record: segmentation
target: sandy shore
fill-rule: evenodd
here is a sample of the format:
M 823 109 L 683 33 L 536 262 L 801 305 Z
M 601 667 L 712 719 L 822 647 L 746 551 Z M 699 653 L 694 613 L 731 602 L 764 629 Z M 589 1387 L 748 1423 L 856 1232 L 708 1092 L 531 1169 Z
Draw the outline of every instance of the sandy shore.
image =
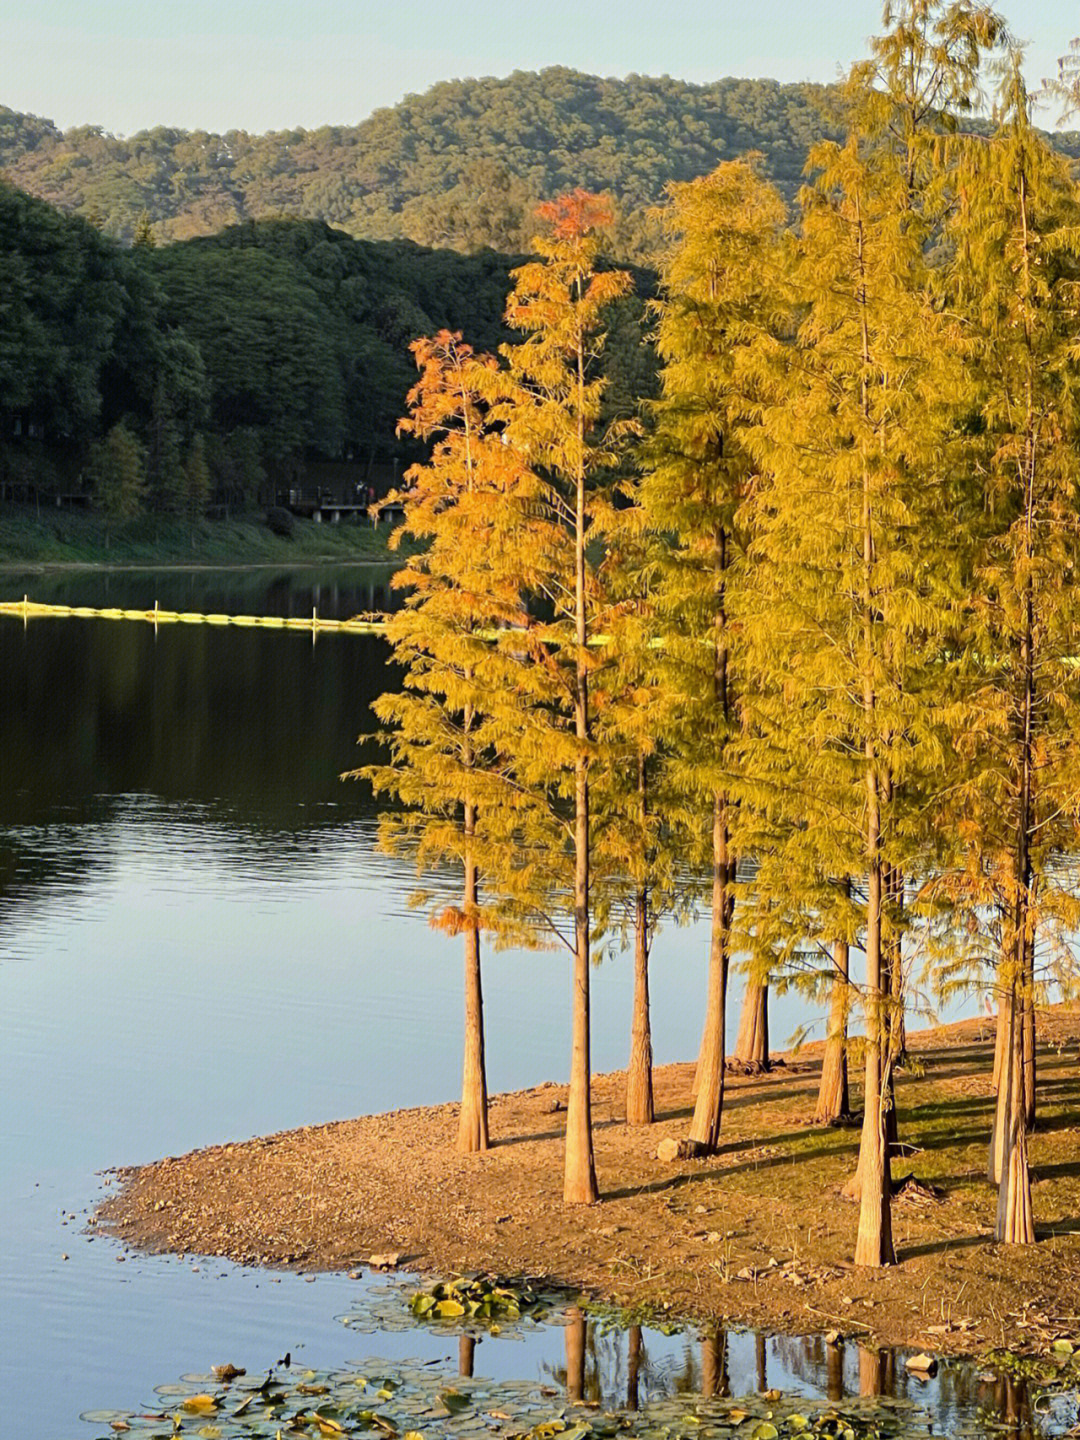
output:
M 996 1195 L 984 1179 L 991 1112 L 991 1027 L 978 1020 L 910 1036 L 914 1063 L 897 1084 L 900 1135 L 916 1152 L 894 1163 L 894 1179 L 912 1173 L 944 1192 L 937 1201 L 913 1186 L 894 1202 L 894 1231 L 901 1264 L 883 1271 L 856 1270 L 851 1264 L 858 1210 L 839 1194 L 856 1160 L 858 1130 L 809 1126 L 820 1065 L 813 1046 L 762 1077 L 730 1077 L 721 1154 L 704 1160 L 659 1161 L 657 1143 L 686 1133 L 693 1066 L 669 1065 L 657 1071 L 658 1123 L 635 1129 L 624 1124 L 621 1075 L 596 1077 L 593 1098 L 600 1204 L 568 1211 L 561 1201 L 564 1090 L 552 1085 L 493 1098 L 491 1151 L 462 1157 L 454 1152 L 455 1104 L 368 1116 L 200 1150 L 121 1173 L 122 1186 L 99 1211 L 98 1224 L 135 1248 L 226 1257 L 245 1264 L 322 1269 L 351 1269 L 389 1251 L 401 1266 L 432 1274 L 486 1269 L 504 1276 L 537 1276 L 628 1308 L 796 1332 L 830 1330 L 950 1353 L 1039 1346 L 1080 1329 L 1080 1009 L 1055 1009 L 1040 1019 L 1039 1122 L 1031 1141 L 1038 1246 L 1020 1250 L 991 1243 Z

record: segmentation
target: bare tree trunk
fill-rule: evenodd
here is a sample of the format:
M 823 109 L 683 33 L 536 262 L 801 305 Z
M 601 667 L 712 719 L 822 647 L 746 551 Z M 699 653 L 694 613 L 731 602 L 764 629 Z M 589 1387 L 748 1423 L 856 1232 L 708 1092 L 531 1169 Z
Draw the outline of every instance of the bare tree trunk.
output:
M 590 831 L 588 763 L 586 748 L 589 738 L 589 711 L 585 574 L 585 476 L 579 473 L 576 491 L 575 548 L 575 612 L 577 651 L 575 665 L 575 695 L 574 714 L 578 753 L 575 763 L 574 898 L 574 933 L 573 1042 L 567 1116 L 564 1185 L 565 1204 L 592 1204 L 600 1198 L 595 1172 L 591 1112 L 590 1005 L 590 873 L 589 869 Z M 579 384 L 583 386 L 583 357 L 579 357 Z
M 459 1375 L 464 1378 L 473 1378 L 474 1370 L 475 1347 L 476 1343 L 475 1337 L 468 1335 L 462 1335 L 459 1339 Z
M 831 985 L 829 1028 L 824 1051 L 815 1118 L 815 1123 L 826 1124 L 850 1112 L 847 1053 L 847 1029 L 849 1002 L 849 948 L 847 942 L 837 942 L 833 949 L 834 974 Z
M 883 1353 L 868 1346 L 859 1345 L 859 1396 L 866 1398 L 881 1396 L 884 1392 L 884 1380 Z
M 902 937 L 898 930 L 889 937 L 888 945 L 890 982 L 889 1029 L 889 1041 L 892 1072 L 902 1066 L 906 1055 L 906 1003 Z M 905 899 L 904 874 L 898 866 L 888 866 L 888 892 L 890 907 L 894 913 L 894 924 L 899 922 Z M 887 795 L 892 798 L 893 787 L 890 779 Z
M 735 1058 L 756 1072 L 763 1072 L 769 1070 L 768 988 L 768 984 L 748 978 L 742 1006 L 739 1027 L 734 1053 Z
M 992 1081 L 995 1093 L 999 1087 L 1007 1044 L 1008 1024 L 1008 1017 L 1007 1008 L 1003 1000 L 999 995 L 995 1032 L 995 1048 Z M 994 1184 L 997 1178 L 992 1177 Z
M 632 1325 L 628 1332 L 628 1356 L 626 1408 L 630 1411 L 637 1411 L 639 1406 L 639 1386 L 642 1350 L 642 1331 L 640 1325 Z
M 723 796 L 717 796 L 714 805 L 713 842 L 713 892 L 707 1008 L 705 1024 L 698 1064 L 699 1082 L 689 1139 L 702 1153 L 714 1153 L 719 1144 L 724 1093 L 726 1001 L 728 970 L 728 940 L 730 905 L 726 815 Z
M 464 987 L 465 1010 L 462 1090 L 457 1141 L 458 1152 L 469 1153 L 488 1150 L 489 1145 L 479 921 L 477 917 L 478 891 L 478 875 L 473 850 L 476 827 L 476 805 L 466 802 L 463 818 L 465 842 L 463 908 L 466 917 Z M 471 710 L 466 713 L 464 721 L 466 732 L 471 728 L 473 716 Z M 471 749 L 467 740 L 466 763 L 471 762 Z
M 637 912 L 635 930 L 635 975 L 631 1050 L 626 1082 L 626 1120 L 628 1125 L 648 1125 L 654 1122 L 654 1101 L 652 1077 L 653 1062 L 650 1021 L 647 892 L 639 889 L 636 904 Z
M 585 1381 L 586 1322 L 583 1313 L 579 1307 L 575 1306 L 569 1310 L 569 1321 L 565 1328 L 565 1350 L 567 1369 L 567 1394 L 570 1404 L 580 1404 L 584 1401 Z
M 862 481 L 862 669 L 866 803 L 865 847 L 867 870 L 866 939 L 866 1018 L 864 1116 L 859 1155 L 860 1213 L 854 1260 L 857 1266 L 879 1267 L 896 1262 L 891 1230 L 891 1181 L 886 1112 L 890 1066 L 883 1004 L 889 978 L 883 968 L 882 937 L 883 892 L 881 829 L 882 789 L 875 731 L 877 699 L 874 680 L 875 546 L 870 471 L 864 466 Z M 863 225 L 860 209 L 857 213 L 858 289 L 861 311 L 863 367 L 861 404 L 864 418 L 869 424 L 868 380 L 870 359 L 867 315 Z
M 1025 947 L 1024 994 L 1023 1015 L 1023 1070 L 1025 1123 L 1029 1132 L 1036 1124 L 1036 1019 L 1034 1001 L 1034 943 L 1026 942 Z
M 1019 693 L 1015 696 L 1018 725 L 1015 737 L 1019 771 L 1018 808 L 1016 816 L 1011 931 L 1007 943 L 1008 1036 L 999 1088 L 998 1110 L 1001 1121 L 999 1183 L 995 1238 L 1001 1244 L 1032 1244 L 1035 1240 L 1027 1146 L 1028 1117 L 1034 1115 L 1034 1023 L 1033 1006 L 1034 954 L 1033 873 L 1030 846 L 1035 810 L 1035 769 L 1034 736 L 1036 690 L 1035 667 L 1036 628 L 1032 565 L 1035 549 L 1036 434 L 1039 424 L 1032 395 L 1033 357 L 1030 352 L 1030 322 L 1025 321 L 1028 355 L 1026 430 L 1022 469 L 1025 530 L 1022 573 L 1023 617 L 1019 640 Z M 1021 166 L 1018 175 L 1018 197 L 1024 234 L 1022 254 L 1025 300 L 1032 297 L 1027 215 L 1027 178 Z
M 879 863 L 872 861 L 870 870 L 868 892 L 866 954 L 867 976 L 866 1056 L 864 1094 L 864 1116 L 859 1155 L 860 1211 L 855 1256 L 855 1264 L 873 1267 L 896 1263 L 891 1231 L 891 1178 L 885 1107 L 888 1093 L 887 1045 L 883 1047 L 880 905 L 881 876 Z M 876 829 L 875 789 L 871 770 L 869 786 L 873 816 L 871 826 Z
M 462 1091 L 457 1143 L 457 1150 L 465 1154 L 489 1149 L 488 1108 L 486 1081 L 479 928 L 472 923 L 465 931 L 465 1023 Z
M 826 1369 L 826 1389 L 827 1399 L 831 1402 L 841 1401 L 844 1397 L 844 1356 L 843 1341 L 839 1340 L 834 1343 L 827 1341 L 825 1347 Z
M 643 884 L 637 891 L 635 909 L 635 971 L 631 1047 L 626 1083 L 626 1120 L 628 1125 L 646 1125 L 654 1122 L 653 1067 L 649 988 L 649 892 Z M 648 815 L 647 770 L 646 757 L 641 753 L 638 766 L 639 817 L 643 834 Z
M 1035 1241 L 1027 1147 L 1027 1131 L 1025 1115 L 1023 1072 L 1024 1024 L 1023 1003 L 1018 994 L 1018 987 L 1015 983 L 1010 990 L 1008 1051 L 1003 1079 L 1007 1100 L 995 1234 L 997 1243 L 1025 1245 Z
M 703 1333 L 701 1343 L 702 1371 L 702 1396 L 706 1398 L 727 1396 L 730 1392 L 730 1383 L 727 1371 L 727 1337 L 725 1332 L 717 1328 Z
M 688 1139 L 702 1153 L 714 1153 L 719 1144 L 724 1094 L 726 1006 L 733 896 L 731 890 L 735 867 L 731 855 L 726 796 L 720 790 L 714 794 L 712 838 L 713 869 L 710 953 L 706 1016 L 695 1081 L 695 1108 Z M 725 728 L 730 720 L 731 700 L 729 689 L 725 591 L 728 535 L 722 525 L 716 533 L 714 558 L 716 589 L 713 698 Z

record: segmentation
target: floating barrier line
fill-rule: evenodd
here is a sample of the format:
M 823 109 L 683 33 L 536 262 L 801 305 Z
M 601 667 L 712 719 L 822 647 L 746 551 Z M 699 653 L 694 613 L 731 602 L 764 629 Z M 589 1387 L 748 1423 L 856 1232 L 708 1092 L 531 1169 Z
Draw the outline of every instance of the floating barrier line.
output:
M 326 633 L 381 634 L 385 629 L 386 619 L 380 616 L 358 616 L 347 619 L 320 618 L 314 608 L 310 618 L 269 616 L 212 614 L 163 610 L 156 603 L 153 609 L 98 608 L 82 606 L 51 605 L 32 602 L 24 596 L 23 601 L 0 601 L 0 614 L 28 620 L 32 618 L 91 618 L 136 621 L 154 625 L 181 624 L 199 624 L 296 630 L 311 634 Z
M 24 596 L 23 601 L 0 601 L 0 616 L 6 615 L 26 621 L 32 618 L 94 618 L 149 623 L 155 626 L 170 624 L 204 624 L 217 626 L 256 627 L 299 631 L 314 636 L 320 633 L 384 634 L 387 626 L 387 615 L 377 613 L 342 619 L 319 618 L 314 608 L 311 618 L 215 614 L 161 610 L 156 601 L 153 609 L 100 608 L 80 606 L 51 605 L 32 602 Z M 592 635 L 587 643 L 594 647 L 610 644 L 609 635 Z M 496 640 L 502 631 L 487 630 L 478 632 L 483 638 Z M 663 642 L 654 638 L 649 647 L 659 647 Z

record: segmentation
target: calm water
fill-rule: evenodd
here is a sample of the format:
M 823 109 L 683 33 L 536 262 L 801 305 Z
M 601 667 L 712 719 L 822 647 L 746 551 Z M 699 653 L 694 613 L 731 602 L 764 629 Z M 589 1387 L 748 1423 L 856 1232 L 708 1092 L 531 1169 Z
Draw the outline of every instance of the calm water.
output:
M 361 759 L 356 736 L 371 727 L 369 702 L 394 680 L 378 638 L 175 627 L 74 620 L 22 622 L 0 618 L 0 976 L 0 1095 L 0 1434 L 90 1438 L 80 1411 L 147 1404 L 154 1385 L 226 1360 L 263 1369 L 286 1350 L 324 1368 L 354 1360 L 373 1345 L 339 1323 L 364 1287 L 343 1277 L 270 1275 L 211 1262 L 132 1256 L 82 1230 L 108 1169 L 211 1143 L 353 1114 L 454 1098 L 459 1069 L 459 951 L 405 906 L 411 874 L 375 851 L 375 814 L 363 787 L 336 778 Z M 361 571 L 284 576 L 255 571 L 0 579 L 0 597 L 235 612 L 347 615 L 387 604 L 386 574 Z M 509 952 L 487 962 L 488 1080 L 496 1091 L 567 1076 L 569 975 L 560 955 L 524 958 Z M 701 924 L 658 940 L 653 987 L 656 1052 L 660 1062 L 692 1055 L 699 1037 L 707 934 Z M 860 1355 L 779 1340 L 768 1344 L 769 1384 L 859 1388 Z M 594 1060 L 598 1071 L 622 1066 L 627 1050 L 631 985 L 628 963 L 615 959 L 596 974 Z M 557 1329 L 521 1342 L 486 1342 L 476 1372 L 505 1378 L 553 1373 L 564 1347 Z M 698 1354 L 693 1339 L 647 1335 L 650 1383 L 671 1390 Z M 592 1336 L 595 1385 L 609 1399 L 626 1371 L 625 1338 Z M 752 1336 L 739 1336 L 725 1350 L 732 1389 L 754 1388 L 761 1359 Z M 448 1354 L 448 1340 L 407 1331 L 380 1334 L 379 1353 L 391 1357 Z M 778 1041 L 803 1017 L 780 1006 L 774 1020 Z

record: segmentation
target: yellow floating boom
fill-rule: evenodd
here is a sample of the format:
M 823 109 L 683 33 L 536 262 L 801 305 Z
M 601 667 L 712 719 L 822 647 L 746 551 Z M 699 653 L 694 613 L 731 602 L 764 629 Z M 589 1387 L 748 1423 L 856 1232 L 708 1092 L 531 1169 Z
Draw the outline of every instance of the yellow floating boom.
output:
M 170 624 L 206 624 L 224 626 L 257 627 L 296 630 L 312 634 L 325 633 L 382 634 L 386 621 L 382 615 L 359 615 L 344 620 L 319 617 L 314 609 L 310 618 L 271 616 L 211 614 L 163 610 L 156 603 L 153 609 L 96 608 L 83 606 L 51 605 L 32 602 L 25 595 L 23 601 L 0 601 L 0 614 L 28 620 L 32 618 L 96 618 L 145 622 L 155 626 Z

